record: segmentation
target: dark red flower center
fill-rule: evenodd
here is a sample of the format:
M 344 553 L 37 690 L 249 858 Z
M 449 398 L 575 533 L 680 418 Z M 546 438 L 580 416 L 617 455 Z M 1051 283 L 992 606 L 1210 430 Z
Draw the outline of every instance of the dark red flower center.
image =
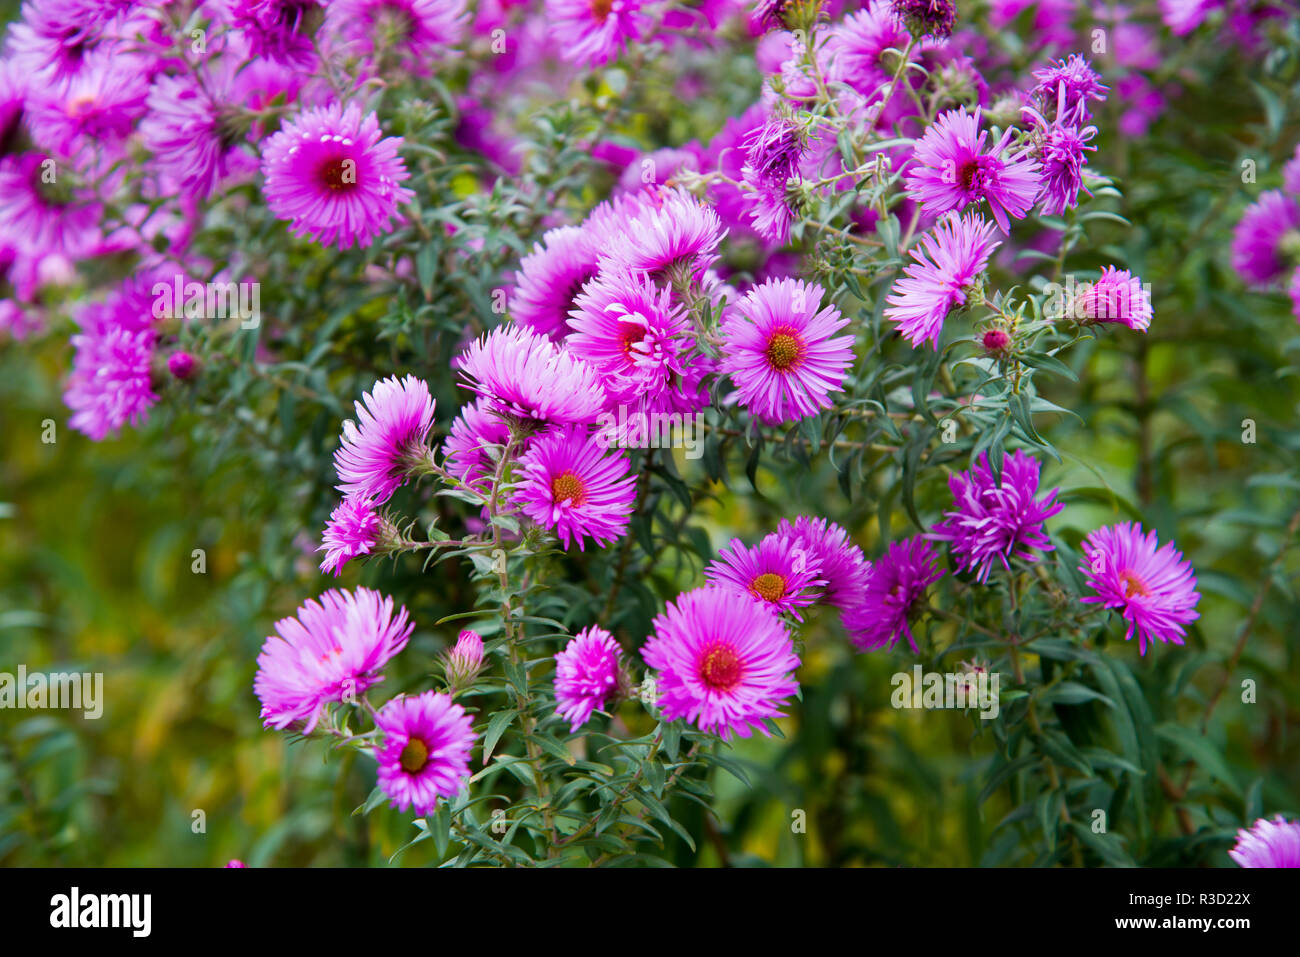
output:
M 771 367 L 778 371 L 785 372 L 797 365 L 803 352 L 802 344 L 794 329 L 786 327 L 780 327 L 774 331 L 768 339 L 766 355 Z
M 720 644 L 712 648 L 701 661 L 699 674 L 704 683 L 711 689 L 717 691 L 729 691 L 739 683 L 743 673 L 743 663 L 730 645 Z
M 591 0 L 590 7 L 592 14 L 596 21 L 603 24 L 611 11 L 614 0 Z
M 786 581 L 784 577 L 778 574 L 769 572 L 759 575 L 751 582 L 750 587 L 753 592 L 763 599 L 770 602 L 780 600 L 786 593 Z
M 427 765 L 429 756 L 429 749 L 423 741 L 417 738 L 410 738 L 400 754 L 399 762 L 402 768 L 410 774 L 417 774 Z
M 355 160 L 350 157 L 337 156 L 329 158 L 320 165 L 319 176 L 322 183 L 331 190 L 338 191 L 355 189 L 358 183 L 358 172 Z
M 982 171 L 979 157 L 973 157 L 961 165 L 958 170 L 958 181 L 963 190 L 970 191 L 976 188 L 979 182 L 979 178 Z
M 580 505 L 585 500 L 586 492 L 583 482 L 571 469 L 552 479 L 552 489 L 553 499 L 556 504 L 570 502 L 574 505 Z

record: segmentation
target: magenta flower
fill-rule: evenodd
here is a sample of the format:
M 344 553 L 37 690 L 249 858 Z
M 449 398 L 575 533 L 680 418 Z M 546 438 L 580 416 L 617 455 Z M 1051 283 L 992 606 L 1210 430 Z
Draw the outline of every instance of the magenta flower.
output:
M 487 409 L 487 400 L 481 398 L 464 406 L 452 425 L 442 446 L 445 458 L 444 465 L 448 472 L 462 481 L 472 482 L 494 476 L 495 464 L 487 451 L 492 448 L 505 446 L 509 439 L 509 428 L 503 418 Z
M 1054 500 L 1060 489 L 1054 489 L 1041 499 L 1037 498 L 1040 466 L 1036 459 L 1017 449 L 1004 459 L 1000 483 L 994 479 L 986 453 L 970 471 L 950 476 L 949 483 L 956 508 L 945 513 L 944 519 L 933 526 L 928 538 L 951 542 L 952 554 L 961 570 L 975 571 L 978 582 L 985 583 L 995 563 L 1008 570 L 1013 557 L 1029 562 L 1037 561 L 1037 552 L 1051 551 L 1053 547 L 1045 529 L 1044 521 L 1064 508 Z
M 604 273 L 589 283 L 575 299 L 569 324 L 572 331 L 566 346 L 600 374 L 605 391 L 612 401 L 653 406 L 685 371 L 685 354 L 694 344 L 690 322 L 684 308 L 672 305 L 670 289 L 657 287 L 644 273 L 619 272 Z
M 395 614 L 393 600 L 363 587 L 355 591 L 327 590 L 315 600 L 309 599 L 298 608 L 296 616 L 277 621 L 275 635 L 267 638 L 259 655 L 254 690 L 262 704 L 261 713 L 265 726 L 283 729 L 299 721 L 306 722 L 302 732 L 309 735 L 322 715 L 322 707 L 329 702 L 351 701 L 382 679 L 381 670 L 405 646 L 414 628 L 404 607 L 398 606 Z
M 439 797 L 450 799 L 460 793 L 469 775 L 469 756 L 476 739 L 471 717 L 446 694 L 426 691 L 416 696 L 400 696 L 386 703 L 376 716 L 375 725 L 383 734 L 383 744 L 376 749 L 379 786 L 399 812 L 412 808 L 417 815 L 424 816 L 434 811 Z
M 641 12 L 641 0 L 545 0 L 545 16 L 557 51 L 568 62 L 599 67 L 617 57 L 631 40 L 639 40 L 647 26 L 645 17 Z
M 570 426 L 556 429 L 537 438 L 519 460 L 521 477 L 515 493 L 524 514 L 538 524 L 554 530 L 566 549 L 574 542 L 584 551 L 586 536 L 603 546 L 625 535 L 635 497 L 635 476 L 628 476 L 629 460 L 625 453 L 606 451 L 598 437 L 585 427 Z
M 752 288 L 725 316 L 720 328 L 724 339 L 722 367 L 736 385 L 740 403 L 764 423 L 774 425 L 810 417 L 832 406 L 829 393 L 842 391 L 844 379 L 854 360 L 852 335 L 833 336 L 849 323 L 832 304 L 821 308 L 824 291 L 818 284 L 791 279 L 770 279 Z
M 1033 75 L 1038 82 L 1031 95 L 1041 104 L 1048 106 L 1062 103 L 1056 118 L 1081 125 L 1088 119 L 1088 100 L 1105 101 L 1108 90 L 1087 59 L 1077 54 L 1071 54 L 1068 58 L 1050 62 L 1047 67 L 1033 71 Z
M 1077 207 L 1080 189 L 1091 194 L 1083 185 L 1083 168 L 1086 164 L 1085 151 L 1095 151 L 1096 147 L 1088 144 L 1098 134 L 1095 126 L 1082 127 L 1071 121 L 1065 107 L 1066 87 L 1061 83 L 1055 119 L 1049 121 L 1043 114 L 1028 106 L 1022 109 L 1035 123 L 1033 138 L 1035 154 L 1041 165 L 1041 177 L 1038 197 L 1043 213 L 1050 215 L 1062 215 L 1065 209 Z
M 91 253 L 102 241 L 103 210 L 93 191 L 77 187 L 68 188 L 47 180 L 47 171 L 55 168 L 55 160 L 43 154 L 30 152 L 14 156 L 0 157 L 0 244 L 7 243 L 36 258 L 59 254 L 75 261 Z
M 989 256 L 1001 243 L 993 238 L 993 226 L 976 215 L 959 216 L 952 212 L 921 239 L 918 246 L 909 251 L 915 262 L 904 269 L 904 277 L 897 281 L 886 300 L 889 305 L 884 311 L 885 318 L 898 323 L 900 333 L 915 347 L 928 340 L 936 350 L 944 322 L 952 311 L 967 304 L 970 290 L 978 276 L 986 269 Z
M 905 24 L 911 33 L 918 38 L 925 36 L 944 38 L 950 36 L 956 20 L 956 8 L 952 0 L 892 0 L 892 7 L 899 21 Z
M 599 253 L 588 231 L 580 227 L 564 226 L 548 231 L 530 253 L 521 259 L 515 287 L 509 303 L 510 313 L 515 322 L 557 342 L 563 339 L 569 331 L 568 318 L 576 297 L 597 272 Z
M 427 384 L 411 374 L 400 380 L 395 376 L 379 381 L 355 405 L 357 420 L 344 420 L 340 444 L 334 455 L 334 461 L 341 483 L 336 487 L 345 494 L 372 498 L 377 505 L 386 502 L 402 484 L 411 467 L 428 460 L 431 454 L 426 442 L 434 422 L 435 402 L 430 396 Z
M 1125 640 L 1130 640 L 1137 630 L 1141 654 L 1145 654 L 1147 642 L 1153 639 L 1183 645 L 1184 626 L 1200 617 L 1195 608 L 1200 596 L 1195 590 L 1196 578 L 1193 569 L 1171 542 L 1158 549 L 1156 532 L 1145 533 L 1137 523 L 1122 523 L 1096 530 L 1089 534 L 1082 545 L 1085 562 L 1079 568 L 1086 576 L 1086 584 L 1098 594 L 1081 598 L 1083 603 L 1100 603 L 1108 609 L 1119 609 L 1128 626 Z
M 1248 829 L 1238 829 L 1237 834 L 1237 844 L 1227 853 L 1242 868 L 1300 868 L 1300 823 L 1287 820 L 1279 814 L 1272 819 L 1259 819 Z
M 987 201 L 991 214 L 1004 234 L 1009 232 L 1008 214 L 1022 219 L 1034 203 L 1039 191 L 1040 166 L 1024 150 L 1008 158 L 1002 158 L 1016 132 L 1011 128 L 986 152 L 984 148 L 989 131 L 980 131 L 980 109 L 971 114 L 963 107 L 942 114 L 914 147 L 915 165 L 907 175 L 906 186 L 908 194 L 932 212 L 960 211 L 970 204 Z
M 596 371 L 569 351 L 527 328 L 508 325 L 498 327 L 475 341 L 461 355 L 458 362 L 464 386 L 481 395 L 496 412 L 519 419 L 551 424 L 593 423 L 608 401 Z
M 85 68 L 63 85 L 44 89 L 33 95 L 28 107 L 27 119 L 36 143 L 62 156 L 71 158 L 78 157 L 86 147 L 96 145 L 117 154 L 119 145 L 131 133 L 136 121 L 145 113 L 149 86 L 148 76 L 142 74 L 138 64 L 97 55 L 88 59 Z
M 666 282 L 679 271 L 698 279 L 717 259 L 717 251 L 725 232 L 716 211 L 681 188 L 658 187 L 642 195 L 642 206 L 630 220 L 626 219 L 618 226 L 607 222 L 599 225 L 611 240 L 607 254 L 601 257 L 600 268 L 602 272 L 618 269 L 646 273 L 654 282 Z
M 1232 265 L 1247 284 L 1264 288 L 1276 282 L 1289 272 L 1300 245 L 1300 203 L 1278 190 L 1271 190 L 1263 193 L 1256 202 L 1247 208 L 1236 228 L 1232 245 Z
M 402 67 L 423 75 L 429 73 L 429 65 L 445 48 L 463 39 L 467 24 L 465 0 L 331 0 L 326 9 L 326 30 L 361 52 L 372 61 L 378 54 L 397 52 Z
M 889 0 L 872 0 L 860 10 L 851 13 L 833 27 L 827 45 L 832 55 L 834 75 L 865 97 L 876 97 L 891 80 L 898 63 L 897 57 L 907 46 L 908 35 L 892 12 Z M 898 52 L 894 54 L 885 54 L 890 48 Z
M 378 543 L 383 522 L 370 499 L 358 496 L 347 496 L 333 510 L 322 536 L 322 544 L 316 549 L 327 553 L 320 566 L 322 572 L 339 576 L 344 565 L 352 559 L 370 553 Z
M 803 561 L 810 564 L 816 563 L 824 583 L 820 600 L 843 610 L 856 602 L 864 589 L 871 571 L 871 564 L 866 561 L 860 548 L 852 542 L 844 528 L 823 518 L 800 515 L 792 525 L 784 518 L 778 526 L 777 534 L 791 543 L 795 560 L 800 560 L 800 552 L 804 553 Z
M 797 127 L 785 116 L 775 115 L 751 132 L 745 142 L 745 162 L 741 172 L 741 180 L 748 188 L 741 194 L 756 232 L 766 241 L 780 245 L 788 241 L 790 228 L 796 213 L 787 196 L 790 180 L 799 178 L 800 164 L 806 152 L 805 139 Z
M 1153 309 L 1150 298 L 1139 277 L 1134 276 L 1127 270 L 1118 270 L 1113 266 L 1106 266 L 1096 283 L 1082 284 L 1068 305 L 1068 314 L 1080 322 L 1118 323 L 1137 331 L 1147 330 L 1153 317 Z
M 784 716 L 780 709 L 799 689 L 792 673 L 801 665 L 783 621 L 737 591 L 706 587 L 678 595 L 653 622 L 654 632 L 641 650 L 646 664 L 658 671 L 659 704 L 665 720 L 685 719 L 701 729 L 729 738 L 733 733 L 748 738 L 755 728 L 766 733 L 763 720 Z
M 232 26 L 241 32 L 253 56 L 264 56 L 280 64 L 308 71 L 314 67 L 316 58 L 313 48 L 313 39 L 321 24 L 324 12 L 322 0 L 229 0 L 229 14 Z
M 63 397 L 65 404 L 73 411 L 70 426 L 99 442 L 126 424 L 139 425 L 159 398 L 153 389 L 151 369 L 157 337 L 152 325 L 150 285 L 148 278 L 127 280 L 102 303 L 86 303 L 74 314 L 81 331 L 72 336 L 71 343 L 75 351 L 72 370 Z
M 858 601 L 844 612 L 843 621 L 853 644 L 863 652 L 896 645 L 900 636 L 905 635 L 914 652 L 920 653 L 909 624 L 922 605 L 929 586 L 946 574 L 943 569 L 936 567 L 937 556 L 924 537 L 918 535 L 906 540 L 891 542 L 885 553 L 873 566 L 865 589 Z
M 732 538 L 728 547 L 720 550 L 719 555 L 705 570 L 705 577 L 711 586 L 739 591 L 775 614 L 788 613 L 802 622 L 798 609 L 815 603 L 826 580 L 821 577 L 820 562 L 810 551 L 800 549 L 798 541 L 778 534 L 769 534 L 752 548 L 747 548 L 739 538 Z
M 219 181 L 229 173 L 232 153 L 237 149 L 225 130 L 222 104 L 215 94 L 211 94 L 190 75 L 174 77 L 162 75 L 155 79 L 148 94 L 148 113 L 140 125 L 141 136 L 153 156 L 152 165 L 180 188 L 202 199 L 208 196 Z
M 118 23 L 114 11 L 107 10 L 95 0 L 27 0 L 21 7 L 21 19 L 9 26 L 7 52 L 18 71 L 43 85 L 54 85 L 75 77 L 81 72 L 90 56 L 112 46 L 118 36 L 130 37 L 135 28 L 143 26 L 140 20 Z
M 336 103 L 329 107 L 304 110 L 265 142 L 262 168 L 268 205 L 277 218 L 288 220 L 293 233 L 344 249 L 368 246 L 377 235 L 387 231 L 399 205 L 413 199 L 412 191 L 399 185 L 410 176 L 397 152 L 401 137 L 383 137 L 375 113 L 363 117 L 355 103 L 345 109 Z
M 556 667 L 554 682 L 558 714 L 571 724 L 570 733 L 574 733 L 591 718 L 593 711 L 604 709 L 609 698 L 618 687 L 621 648 L 609 632 L 598 626 L 593 625 L 578 633 L 563 650 L 555 655 Z

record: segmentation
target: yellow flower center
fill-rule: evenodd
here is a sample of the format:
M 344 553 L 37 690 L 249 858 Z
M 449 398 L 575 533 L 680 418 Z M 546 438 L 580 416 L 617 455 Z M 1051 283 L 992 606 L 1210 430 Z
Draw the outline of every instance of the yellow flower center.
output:
M 402 750 L 399 760 L 401 767 L 410 774 L 417 774 L 428 764 L 428 749 L 424 742 L 416 738 L 411 738 Z
M 568 501 L 578 506 L 585 498 L 585 489 L 581 480 L 573 471 L 569 470 L 556 477 L 552 481 L 552 491 L 554 503 L 558 504 Z
M 766 355 L 772 368 L 783 372 L 788 370 L 798 363 L 801 353 L 801 345 L 799 339 L 794 335 L 792 330 L 779 329 L 768 340 Z
M 758 576 L 752 581 L 750 587 L 753 592 L 765 600 L 770 602 L 779 600 L 786 594 L 786 580 L 780 575 L 768 572 Z

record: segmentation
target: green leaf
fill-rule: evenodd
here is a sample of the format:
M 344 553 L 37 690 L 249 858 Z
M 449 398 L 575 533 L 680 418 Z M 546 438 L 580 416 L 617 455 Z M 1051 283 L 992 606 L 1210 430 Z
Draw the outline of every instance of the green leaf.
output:
M 1156 727 L 1155 732 L 1158 737 L 1172 744 L 1186 757 L 1192 760 L 1211 776 L 1227 786 L 1235 796 L 1241 797 L 1242 793 L 1223 755 L 1207 738 L 1191 728 L 1169 722 L 1165 722 Z

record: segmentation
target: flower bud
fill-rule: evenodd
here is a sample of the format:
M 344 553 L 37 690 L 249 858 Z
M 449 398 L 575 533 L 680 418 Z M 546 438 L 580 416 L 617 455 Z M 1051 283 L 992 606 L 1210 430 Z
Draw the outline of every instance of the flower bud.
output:
M 463 690 L 471 684 L 483 666 L 484 653 L 482 638 L 472 630 L 467 629 L 460 632 L 456 645 L 444 655 L 444 673 L 449 687 L 454 691 Z

